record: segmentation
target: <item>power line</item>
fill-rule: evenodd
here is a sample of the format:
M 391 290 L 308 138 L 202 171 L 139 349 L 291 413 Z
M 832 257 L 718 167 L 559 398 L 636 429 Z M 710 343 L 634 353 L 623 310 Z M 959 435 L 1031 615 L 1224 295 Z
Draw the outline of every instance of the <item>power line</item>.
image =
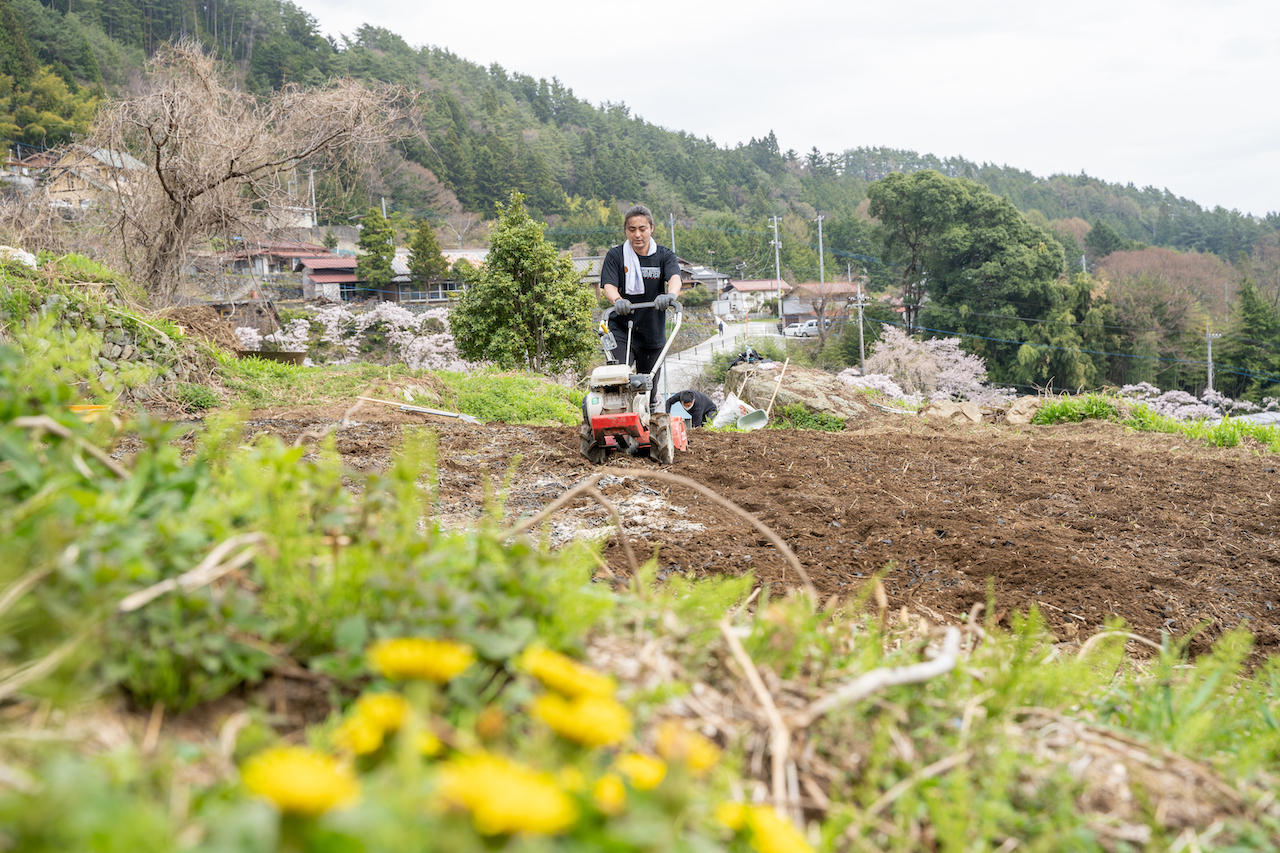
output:
M 1207 362 L 1193 360 L 1100 351 L 1005 339 L 924 327 L 915 327 L 921 331 L 932 332 L 941 335 L 969 338 L 1032 347 L 1044 350 L 1053 350 L 1110 356 L 1140 360 L 1151 360 L 1165 363 L 1207 366 Z M 1271 382 L 1280 383 L 1280 375 L 1259 374 L 1248 371 L 1215 364 L 1215 371 L 1251 378 L 1262 379 Z M 889 320 L 878 320 L 884 324 L 908 328 L 906 324 Z

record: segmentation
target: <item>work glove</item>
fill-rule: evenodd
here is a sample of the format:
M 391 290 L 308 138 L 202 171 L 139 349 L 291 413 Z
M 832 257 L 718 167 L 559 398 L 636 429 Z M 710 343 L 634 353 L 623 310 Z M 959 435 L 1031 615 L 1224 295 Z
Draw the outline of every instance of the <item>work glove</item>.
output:
M 631 302 L 624 298 L 620 298 L 615 300 L 613 305 L 615 312 L 618 316 L 627 316 L 632 312 L 633 307 Z
M 669 293 L 664 293 L 657 296 L 653 301 L 654 308 L 658 310 L 664 310 L 674 305 L 677 300 L 676 296 Z

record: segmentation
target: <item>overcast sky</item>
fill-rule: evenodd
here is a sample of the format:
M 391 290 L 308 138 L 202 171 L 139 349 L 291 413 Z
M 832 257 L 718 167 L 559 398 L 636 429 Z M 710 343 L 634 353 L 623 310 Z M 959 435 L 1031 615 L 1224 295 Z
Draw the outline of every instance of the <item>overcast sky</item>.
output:
M 649 122 L 732 146 L 774 131 L 783 150 L 838 152 L 861 146 L 884 146 L 1018 167 L 1040 175 L 1084 172 L 1111 182 L 1164 188 L 1200 203 L 1259 215 L 1280 210 L 1280 4 L 1277 0 L 1162 0 L 1080 0 L 1070 3 L 834 0 L 618 3 L 565 0 L 554 3 L 500 1 L 442 3 L 396 0 L 353 5 L 349 0 L 296 0 L 329 35 L 353 34 L 363 22 L 387 28 L 412 44 L 441 46 L 473 62 L 560 81 L 583 100 L 623 102 Z

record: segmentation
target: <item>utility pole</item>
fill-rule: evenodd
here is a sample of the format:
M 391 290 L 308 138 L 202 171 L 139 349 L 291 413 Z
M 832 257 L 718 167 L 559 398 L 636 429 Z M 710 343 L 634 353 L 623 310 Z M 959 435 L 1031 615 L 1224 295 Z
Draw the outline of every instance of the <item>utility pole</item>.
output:
M 865 356 L 863 322 L 863 310 L 864 304 L 860 280 L 857 286 L 857 298 L 859 343 L 860 363 L 859 367 L 861 375 L 865 375 Z M 852 281 L 851 268 L 850 262 L 848 278 Z
M 1214 375 L 1212 353 L 1212 338 L 1221 337 L 1221 333 L 1210 334 L 1210 321 L 1206 319 L 1207 366 L 1208 370 L 1207 378 L 1208 390 L 1214 390 Z
M 674 227 L 674 212 L 670 212 L 671 247 L 674 254 L 676 252 L 676 237 Z
M 820 283 L 825 285 L 825 273 L 822 224 L 824 216 L 819 214 L 816 219 L 818 224 L 819 236 Z
M 775 249 L 775 276 L 777 288 L 778 300 L 778 316 L 780 321 L 784 320 L 783 307 L 783 301 L 780 272 L 780 242 L 777 229 L 778 217 L 774 214 L 772 221 L 774 236 L 772 243 Z
M 381 202 L 382 214 L 385 220 L 387 215 L 386 210 L 386 204 L 385 197 L 381 197 Z

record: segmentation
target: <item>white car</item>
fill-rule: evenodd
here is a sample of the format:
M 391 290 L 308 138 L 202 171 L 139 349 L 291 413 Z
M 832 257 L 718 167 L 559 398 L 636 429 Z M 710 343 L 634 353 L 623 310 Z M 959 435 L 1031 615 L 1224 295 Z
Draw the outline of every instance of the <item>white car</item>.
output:
M 818 319 L 807 320 L 807 321 L 789 324 L 784 330 L 784 336 L 805 337 L 813 337 L 819 335 Z

